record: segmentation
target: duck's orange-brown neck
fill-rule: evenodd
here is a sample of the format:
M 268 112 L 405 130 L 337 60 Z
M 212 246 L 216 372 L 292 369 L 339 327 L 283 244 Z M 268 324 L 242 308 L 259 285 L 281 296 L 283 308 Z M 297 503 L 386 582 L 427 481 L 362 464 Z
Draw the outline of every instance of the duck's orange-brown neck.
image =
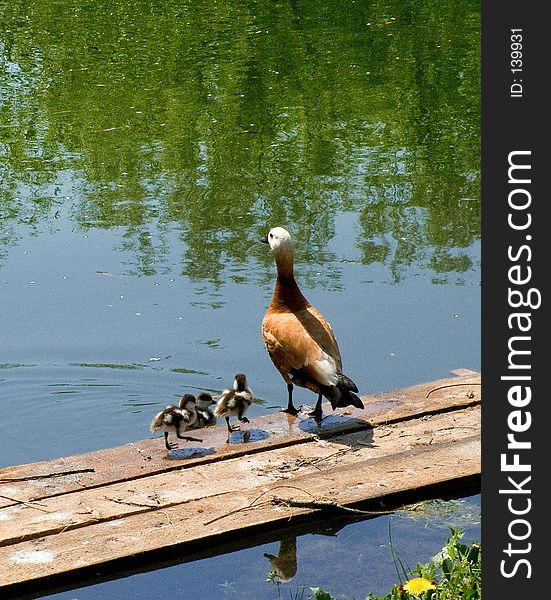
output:
M 275 257 L 277 268 L 277 277 L 272 300 L 270 307 L 272 311 L 285 311 L 289 310 L 294 311 L 310 306 L 307 300 L 301 292 L 295 279 L 293 268 L 293 257 L 286 254 L 280 254 Z

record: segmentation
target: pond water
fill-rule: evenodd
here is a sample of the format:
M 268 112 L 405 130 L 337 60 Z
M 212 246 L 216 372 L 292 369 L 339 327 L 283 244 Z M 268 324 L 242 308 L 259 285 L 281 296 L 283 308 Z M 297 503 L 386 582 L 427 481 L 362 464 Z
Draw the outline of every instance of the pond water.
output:
M 0 0 L 0 407 L 0 467 L 112 447 L 146 437 L 152 414 L 187 391 L 224 389 L 239 370 L 246 373 L 257 400 L 249 412 L 252 417 L 280 409 L 286 402 L 286 387 L 264 351 L 259 326 L 274 289 L 274 259 L 258 238 L 277 224 L 290 230 L 295 241 L 297 278 L 307 298 L 329 318 L 338 339 L 346 372 L 365 395 L 445 377 L 455 368 L 480 369 L 480 169 L 479 2 L 468 0 L 349 2 L 219 2 L 215 0 L 136 2 L 61 0 Z M 334 566 L 336 581 L 352 582 L 349 594 L 366 593 L 366 568 L 381 594 L 390 587 L 394 572 L 388 567 L 388 517 L 345 525 L 335 536 L 303 533 L 297 539 L 301 583 L 317 586 Z M 274 553 L 274 542 L 102 584 L 101 597 L 158 597 L 183 586 L 192 572 L 208 579 L 203 591 L 185 597 L 210 599 L 240 593 L 252 598 L 270 567 L 262 552 Z M 396 517 L 393 525 L 429 555 L 441 547 L 447 531 Z M 313 393 L 296 389 L 296 403 L 314 403 Z M 289 583 L 265 588 L 260 597 L 273 598 Z M 79 590 L 78 597 L 98 597 L 94 586 Z M 354 568 L 360 555 L 369 563 L 361 573 Z
M 463 542 L 467 543 L 480 539 L 480 496 L 476 495 L 445 502 L 436 501 L 427 505 L 426 510 L 398 514 L 360 521 L 334 519 L 283 533 L 273 535 L 271 540 L 243 540 L 244 549 L 224 548 L 222 554 L 193 560 L 186 556 L 174 559 L 171 564 L 154 564 L 151 571 L 134 573 L 128 576 L 46 596 L 58 600 L 95 600 L 99 598 L 134 600 L 173 597 L 195 600 L 230 599 L 237 600 L 305 600 L 311 596 L 310 587 L 320 587 L 331 592 L 339 600 L 364 599 L 369 592 L 381 595 L 388 593 L 392 585 L 399 582 L 396 570 L 400 560 L 406 568 L 414 568 L 418 562 L 427 562 L 441 550 L 450 533 L 449 527 L 460 527 L 464 533 Z M 399 557 L 394 558 L 392 548 Z

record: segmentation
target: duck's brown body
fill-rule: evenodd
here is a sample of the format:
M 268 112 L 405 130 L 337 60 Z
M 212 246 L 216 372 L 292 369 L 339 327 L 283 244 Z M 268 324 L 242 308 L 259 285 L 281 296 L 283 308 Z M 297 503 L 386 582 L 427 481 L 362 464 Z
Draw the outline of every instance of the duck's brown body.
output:
M 269 356 L 287 384 L 288 392 L 288 405 L 286 411 L 296 415 L 298 411 L 294 407 L 292 401 L 293 384 L 306 388 L 318 394 L 318 401 L 312 415 L 321 419 L 321 399 L 323 395 L 330 400 L 333 407 L 352 405 L 363 408 L 363 402 L 353 393 L 358 391 L 353 381 L 342 373 L 342 359 L 336 339 L 329 323 L 320 312 L 309 303 L 300 290 L 294 277 L 293 267 L 294 255 L 291 238 L 287 231 L 279 227 L 271 230 L 267 239 L 274 254 L 277 268 L 277 277 L 273 297 L 262 322 L 262 334 Z

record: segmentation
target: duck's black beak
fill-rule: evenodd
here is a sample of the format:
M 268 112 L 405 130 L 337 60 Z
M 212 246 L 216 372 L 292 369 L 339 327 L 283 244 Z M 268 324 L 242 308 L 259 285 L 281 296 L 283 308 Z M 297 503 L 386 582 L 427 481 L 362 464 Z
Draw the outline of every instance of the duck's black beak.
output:
M 262 243 L 268 244 L 269 243 L 268 241 L 268 237 L 267 235 L 262 237 L 258 240 Z

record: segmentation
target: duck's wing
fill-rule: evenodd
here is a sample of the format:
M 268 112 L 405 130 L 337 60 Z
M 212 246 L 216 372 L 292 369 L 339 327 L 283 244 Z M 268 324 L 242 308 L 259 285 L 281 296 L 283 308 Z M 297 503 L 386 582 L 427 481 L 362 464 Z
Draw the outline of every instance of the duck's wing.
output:
M 177 420 L 181 427 L 183 426 L 187 428 L 194 424 L 197 418 L 197 414 L 195 410 L 179 409 L 179 415 L 175 417 L 175 421 Z
M 211 412 L 207 410 L 197 410 L 197 420 L 195 424 L 198 424 L 202 426 L 207 426 L 212 425 L 216 423 L 216 419 L 215 415 Z
M 312 306 L 308 307 L 295 313 L 297 318 L 312 338 L 322 349 L 326 353 L 334 360 L 338 370 L 342 370 L 342 360 L 338 344 L 330 324 L 321 313 Z
M 279 312 L 266 315 L 263 321 L 262 330 L 263 337 L 267 350 L 275 365 L 285 378 L 285 374 L 293 375 L 301 380 L 322 385 L 335 385 L 337 381 L 337 374 L 341 369 L 341 358 L 337 343 L 330 327 L 321 314 L 310 307 L 296 313 L 290 312 Z
M 163 423 L 164 411 L 159 411 L 153 418 L 150 424 L 150 431 L 153 432 L 159 431 Z
M 225 416 L 228 412 L 229 408 L 229 404 L 231 400 L 235 394 L 235 390 L 231 389 L 225 389 L 220 395 L 217 400 L 216 406 L 214 407 L 213 414 L 217 417 L 221 417 Z
M 150 430 L 151 432 L 170 430 L 171 428 L 176 427 L 181 418 L 181 413 L 179 409 L 173 406 L 167 406 L 166 408 L 156 414 L 152 420 L 150 426 Z

